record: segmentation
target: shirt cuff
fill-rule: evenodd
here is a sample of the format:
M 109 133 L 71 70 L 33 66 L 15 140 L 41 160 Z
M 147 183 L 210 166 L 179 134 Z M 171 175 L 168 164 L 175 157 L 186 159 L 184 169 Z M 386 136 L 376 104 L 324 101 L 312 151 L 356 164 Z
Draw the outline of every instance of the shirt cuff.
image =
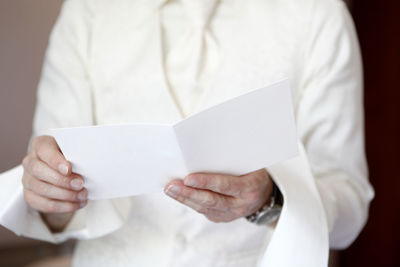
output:
M 42 219 L 39 213 L 28 206 L 24 199 L 23 192 L 23 187 L 21 181 L 23 173 L 23 166 L 18 166 L 0 175 L 0 224 L 12 231 L 16 234 L 44 241 L 55 243 L 59 243 L 71 238 L 82 239 L 91 239 L 106 235 L 120 228 L 127 220 L 130 213 L 130 207 L 131 205 L 130 198 L 123 198 L 110 200 L 90 201 L 86 207 L 76 212 L 73 218 L 64 231 L 57 233 L 52 233 Z

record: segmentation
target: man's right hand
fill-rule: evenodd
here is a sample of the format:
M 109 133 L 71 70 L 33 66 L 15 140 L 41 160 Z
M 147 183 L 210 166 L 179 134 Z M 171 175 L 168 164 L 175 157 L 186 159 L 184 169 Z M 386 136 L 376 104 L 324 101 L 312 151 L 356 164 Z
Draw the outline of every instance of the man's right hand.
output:
M 50 136 L 39 136 L 32 140 L 30 152 L 23 160 L 24 173 L 22 179 L 25 201 L 34 209 L 41 212 L 43 218 L 51 230 L 56 231 L 61 231 L 69 221 L 75 211 L 83 207 L 87 204 L 88 191 L 84 187 L 84 182 L 81 176 L 72 172 L 72 166 L 65 158 L 61 152 L 54 138 Z

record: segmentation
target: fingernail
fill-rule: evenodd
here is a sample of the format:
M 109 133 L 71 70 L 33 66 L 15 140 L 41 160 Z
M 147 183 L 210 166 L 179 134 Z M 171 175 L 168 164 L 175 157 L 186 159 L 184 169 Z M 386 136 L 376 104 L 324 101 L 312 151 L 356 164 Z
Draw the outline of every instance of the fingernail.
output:
M 77 198 L 82 201 L 88 200 L 87 199 L 87 193 L 84 189 L 84 191 L 82 191 L 77 194 Z
M 84 202 L 80 202 L 80 208 L 82 208 L 87 205 L 88 201 L 82 201 Z
M 68 166 L 65 164 L 60 164 L 58 167 L 59 172 L 64 175 L 67 175 L 68 173 Z
M 186 179 L 188 180 L 184 180 L 184 185 L 192 187 L 194 187 L 198 184 L 197 183 L 195 179 Z
M 79 190 L 82 189 L 83 185 L 83 181 L 80 179 L 73 179 L 70 183 L 72 188 L 75 190 Z
M 172 197 L 176 197 L 178 194 L 180 190 L 178 186 L 173 185 L 169 185 L 166 191 L 166 194 Z

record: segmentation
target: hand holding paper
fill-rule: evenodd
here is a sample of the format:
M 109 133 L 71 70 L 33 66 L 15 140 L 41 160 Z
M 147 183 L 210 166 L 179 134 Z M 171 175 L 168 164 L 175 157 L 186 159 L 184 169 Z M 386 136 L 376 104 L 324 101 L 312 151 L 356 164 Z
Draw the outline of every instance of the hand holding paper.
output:
M 297 154 L 297 142 L 289 82 L 285 80 L 271 86 L 255 90 L 198 113 L 174 125 L 159 125 L 155 124 L 137 125 L 98 126 L 63 129 L 56 129 L 52 132 L 66 158 L 71 161 L 74 172 L 81 174 L 85 180 L 85 185 L 89 191 L 89 199 L 102 199 L 120 197 L 153 192 L 161 189 L 172 179 L 185 177 L 188 173 L 201 172 L 222 173 L 236 175 L 242 175 L 268 166 L 274 163 L 293 157 Z
M 166 194 L 203 215 L 213 222 L 229 222 L 250 215 L 258 210 L 270 200 L 273 188 L 273 183 L 266 169 L 262 169 L 242 176 L 238 176 L 218 174 L 198 173 L 188 175 L 183 181 L 179 179 L 171 181 L 166 187 Z
M 295 266 L 322 267 L 327 265 L 328 253 L 328 232 L 324 212 L 318 192 L 303 149 L 300 145 L 300 156 L 287 160 L 297 154 L 297 145 L 289 82 L 286 80 L 267 87 L 253 91 L 201 112 L 174 125 L 138 125 L 100 126 L 53 130 L 53 134 L 67 159 L 71 161 L 73 170 L 83 176 L 91 199 L 102 199 L 148 193 L 160 190 L 173 178 L 184 178 L 188 173 L 199 172 L 221 173 L 239 175 L 266 167 L 284 196 L 285 202 L 280 218 L 265 255 L 260 262 L 260 266 L 290 267 Z M 101 209 L 100 218 L 116 218 L 100 231 L 92 232 L 84 231 L 56 237 L 50 233 L 37 217 L 27 206 L 23 199 L 21 181 L 23 168 L 19 167 L 0 175 L 0 187 L 7 193 L 0 196 L 0 223 L 17 233 L 45 240 L 64 240 L 68 237 L 93 238 L 117 229 L 124 223 L 120 219 L 120 211 L 115 211 L 114 206 L 105 201 L 93 201 L 93 208 L 86 207 L 91 219 L 94 213 Z M 38 228 L 43 235 L 37 236 Z
M 37 211 L 42 212 L 43 218 L 49 227 L 54 231 L 61 231 L 72 217 L 73 213 L 87 204 L 87 189 L 83 188 L 83 179 L 80 175 L 73 173 L 71 165 L 62 154 L 54 138 L 50 136 L 39 136 L 33 138 L 29 152 L 23 161 L 24 173 L 22 179 L 22 183 L 24 186 L 24 198 L 28 205 Z

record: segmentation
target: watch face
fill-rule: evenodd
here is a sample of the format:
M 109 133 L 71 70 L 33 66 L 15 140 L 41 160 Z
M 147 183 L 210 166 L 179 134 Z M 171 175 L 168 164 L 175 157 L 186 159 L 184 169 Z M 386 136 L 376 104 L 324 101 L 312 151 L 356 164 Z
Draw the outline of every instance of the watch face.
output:
M 277 209 L 272 209 L 266 212 L 265 213 L 260 215 L 256 223 L 260 225 L 265 225 L 275 221 L 276 220 L 277 220 L 281 212 L 281 208 L 275 208 Z

